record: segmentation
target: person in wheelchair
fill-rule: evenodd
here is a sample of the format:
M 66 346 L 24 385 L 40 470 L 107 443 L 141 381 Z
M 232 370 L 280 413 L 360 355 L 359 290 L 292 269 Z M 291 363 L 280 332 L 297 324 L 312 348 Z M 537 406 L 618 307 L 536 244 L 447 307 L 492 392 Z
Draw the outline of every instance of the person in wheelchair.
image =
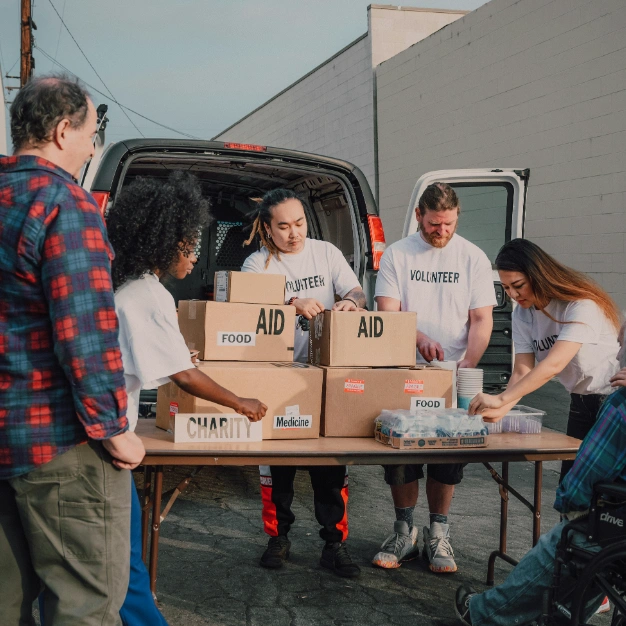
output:
M 455 609 L 460 621 L 467 626 L 520 626 L 542 620 L 545 593 L 553 587 L 557 548 L 564 529 L 571 521 L 589 514 L 592 503 L 595 484 L 615 481 L 617 485 L 626 485 L 626 388 L 622 387 L 607 398 L 599 412 L 597 420 L 581 444 L 573 466 L 558 488 L 554 508 L 562 514 L 562 521 L 540 539 L 538 543 L 522 559 L 503 583 L 482 593 L 478 593 L 468 585 L 461 585 L 456 592 Z M 588 525 L 581 522 L 578 530 L 569 528 L 565 535 L 570 535 L 569 552 L 593 553 L 601 550 L 602 546 L 589 540 Z M 583 624 L 600 605 L 607 591 L 595 587 L 585 598 L 582 614 Z M 622 532 L 615 533 L 615 540 L 624 543 L 626 536 L 623 518 L 614 517 L 609 521 L 606 512 L 604 520 L 622 528 Z M 576 578 L 564 576 L 561 582 L 561 590 L 574 589 Z M 624 577 L 624 548 L 621 552 L 622 584 Z M 626 624 L 619 616 L 613 624 Z

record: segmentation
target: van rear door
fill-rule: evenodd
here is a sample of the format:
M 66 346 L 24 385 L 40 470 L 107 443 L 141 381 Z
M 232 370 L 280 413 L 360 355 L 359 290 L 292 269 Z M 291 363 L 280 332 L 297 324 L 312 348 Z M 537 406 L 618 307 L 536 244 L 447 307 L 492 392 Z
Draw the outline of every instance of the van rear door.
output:
M 417 222 L 414 209 L 427 186 L 435 182 L 445 182 L 453 187 L 459 198 L 461 210 L 457 232 L 483 250 L 493 264 L 498 251 L 503 244 L 514 238 L 523 237 L 526 194 L 529 176 L 529 169 L 461 169 L 432 171 L 422 176 L 415 185 L 408 209 L 403 232 L 403 238 L 417 231 Z M 479 365 L 485 372 L 484 382 L 486 391 L 495 391 L 505 386 L 511 376 L 514 356 L 512 341 L 511 323 L 512 303 L 505 294 L 494 269 L 494 282 L 498 304 L 494 309 L 494 327 L 489 346 Z

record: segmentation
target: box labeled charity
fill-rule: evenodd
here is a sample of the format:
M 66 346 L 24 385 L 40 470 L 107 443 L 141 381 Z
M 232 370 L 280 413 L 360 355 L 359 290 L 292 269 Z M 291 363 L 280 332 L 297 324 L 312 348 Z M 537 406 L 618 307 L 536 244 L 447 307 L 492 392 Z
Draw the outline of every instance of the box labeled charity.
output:
M 348 312 L 326 311 L 314 318 L 311 324 L 311 359 L 314 364 L 338 367 L 349 367 L 358 366 L 381 367 L 414 366 L 416 362 L 416 314 L 412 312 L 378 312 L 360 311 Z
M 322 367 L 324 374 L 324 394 L 322 411 L 321 434 L 330 437 L 371 437 L 373 420 L 385 409 L 404 409 L 452 406 L 453 378 L 453 371 L 427 366 L 417 368 L 394 368 Z
M 383 410 L 374 422 L 374 436 L 379 441 L 398 449 L 424 449 L 474 447 L 484 447 L 488 445 L 488 429 L 480 415 L 468 415 L 467 411 L 455 408 L 445 409 L 421 409 L 416 411 L 398 410 Z
M 179 327 L 190 350 L 199 350 L 199 360 L 220 361 L 279 361 L 284 362 L 293 360 L 295 331 L 295 307 L 284 306 L 188 300 L 179 302 Z
M 321 369 L 309 364 L 289 362 L 262 362 L 202 361 L 197 368 L 218 383 L 240 397 L 258 399 L 269 407 L 261 423 L 262 439 L 309 439 L 319 437 L 323 373 Z M 198 416 L 233 415 L 233 409 L 187 394 L 174 383 L 169 383 L 158 388 L 156 426 L 174 432 L 177 414 L 187 414 Z M 209 430 L 222 428 L 222 423 L 218 420 L 208 422 Z M 227 442 L 231 424 L 217 434 L 224 435 L 220 441 Z M 198 427 L 191 425 L 191 429 L 199 433 Z
M 271 274 L 247 272 L 227 271 L 215 271 L 214 300 L 218 302 L 284 305 L 285 301 L 285 276 L 281 274 Z
M 262 422 L 251 422 L 247 417 L 235 414 L 176 413 L 173 417 L 173 425 L 174 443 L 249 443 L 262 441 Z

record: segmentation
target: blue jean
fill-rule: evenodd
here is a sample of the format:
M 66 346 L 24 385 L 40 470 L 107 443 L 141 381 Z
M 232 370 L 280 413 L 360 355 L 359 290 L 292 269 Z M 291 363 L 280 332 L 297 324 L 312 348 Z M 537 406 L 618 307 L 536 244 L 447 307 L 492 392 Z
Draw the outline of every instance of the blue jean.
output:
M 145 565 L 142 559 L 141 507 L 138 494 L 133 480 L 131 491 L 132 504 L 131 511 L 131 560 L 129 586 L 125 600 L 120 612 L 120 616 L 124 626 L 168 626 L 166 621 L 157 607 L 151 593 L 149 576 Z
M 155 604 L 150 588 L 149 576 L 142 557 L 141 507 L 137 491 L 131 473 L 131 520 L 130 524 L 131 534 L 131 558 L 129 583 L 125 601 L 119 613 L 124 626 L 169 626 Z M 43 617 L 44 613 L 43 606 L 44 593 L 39 595 L 40 622 L 41 626 L 45 626 Z
M 563 527 L 569 522 L 563 521 L 541 537 L 538 543 L 524 556 L 502 584 L 470 598 L 470 618 L 473 626 L 487 625 L 492 626 L 523 626 L 541 617 L 543 594 L 552 583 L 556 551 Z M 587 605 L 586 621 L 599 606 L 605 594 L 600 592 Z M 581 547 L 590 547 L 591 545 L 582 534 L 576 533 L 572 542 Z

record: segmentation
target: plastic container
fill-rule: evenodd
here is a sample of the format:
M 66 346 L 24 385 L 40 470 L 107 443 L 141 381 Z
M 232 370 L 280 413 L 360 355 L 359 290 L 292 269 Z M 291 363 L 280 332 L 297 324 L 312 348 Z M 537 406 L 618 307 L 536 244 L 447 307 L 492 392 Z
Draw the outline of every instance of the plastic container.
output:
M 543 418 L 546 414 L 545 411 L 522 405 L 516 405 L 511 411 L 500 420 L 501 426 L 501 432 L 513 432 L 527 434 L 532 434 L 541 433 Z M 493 432 L 489 430 L 490 434 Z

